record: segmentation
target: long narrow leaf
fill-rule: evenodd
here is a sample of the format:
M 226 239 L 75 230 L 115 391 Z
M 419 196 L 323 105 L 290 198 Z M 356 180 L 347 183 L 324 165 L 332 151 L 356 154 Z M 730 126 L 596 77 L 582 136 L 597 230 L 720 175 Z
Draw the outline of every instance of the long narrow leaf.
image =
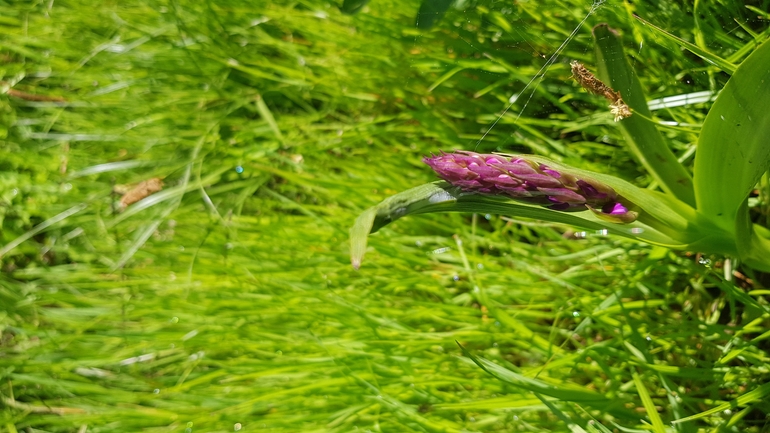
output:
M 759 402 L 766 401 L 765 399 L 770 393 L 770 383 L 766 383 L 753 390 L 748 392 L 729 402 L 727 402 L 695 415 L 673 421 L 673 424 L 681 423 L 703 418 L 729 409 L 733 410 L 737 407 L 745 406 L 751 403 L 759 401 Z
M 604 24 L 594 27 L 595 50 L 597 58 L 599 77 L 608 85 L 622 94 L 623 99 L 638 115 L 633 115 L 619 122 L 620 128 L 632 153 L 665 191 L 682 201 L 694 207 L 695 201 L 691 176 L 677 159 L 665 142 L 653 122 L 649 120 L 652 116 L 640 83 L 625 57 L 620 39 L 616 32 Z
M 658 413 L 654 403 L 651 398 L 638 373 L 633 373 L 633 377 L 636 388 L 645 409 L 652 424 L 652 431 L 655 433 L 666 433 L 665 427 Z
M 343 13 L 348 14 L 355 14 L 358 12 L 369 3 L 369 0 L 344 0 L 343 4 L 340 9 Z
M 653 24 L 645 20 L 638 16 L 633 16 L 643 24 L 654 30 L 657 34 L 662 36 L 666 39 L 675 43 L 691 52 L 711 64 L 719 68 L 724 72 L 728 74 L 733 74 L 736 69 L 736 65 L 720 57 L 715 54 L 705 50 L 692 43 L 680 38 Z
M 454 2 L 454 0 L 423 0 L 420 6 L 419 12 L 417 14 L 415 21 L 416 26 L 421 29 L 429 29 L 441 20 L 446 12 Z
M 623 236 L 673 248 L 683 248 L 690 242 L 673 237 L 644 221 L 658 221 L 648 215 L 645 209 L 657 210 L 660 214 L 667 207 L 665 202 L 646 196 L 647 192 L 638 188 L 634 191 L 642 198 L 644 206 L 641 210 L 641 217 L 635 222 L 628 224 L 616 224 L 600 220 L 591 211 L 566 212 L 553 210 L 540 206 L 498 196 L 465 193 L 443 181 L 419 186 L 392 196 L 361 214 L 350 231 L 351 237 L 351 260 L 354 267 L 358 268 L 365 252 L 368 234 L 375 232 L 384 226 L 406 215 L 442 212 L 464 212 L 489 213 L 532 218 L 561 223 L 592 230 L 599 230 L 603 233 Z M 625 183 L 609 175 L 600 179 L 613 187 Z M 679 228 L 681 233 L 687 233 L 686 228 Z M 636 188 L 628 183 L 624 188 Z M 678 216 L 674 211 L 668 211 L 671 215 Z M 623 190 L 616 188 L 622 195 Z
M 460 346 L 464 355 L 485 371 L 500 380 L 511 384 L 523 389 L 547 396 L 570 402 L 597 403 L 603 405 L 609 405 L 614 401 L 601 394 L 587 389 L 576 384 L 562 383 L 550 383 L 540 379 L 532 378 L 505 368 L 486 359 L 478 357 L 469 352 L 462 346 Z

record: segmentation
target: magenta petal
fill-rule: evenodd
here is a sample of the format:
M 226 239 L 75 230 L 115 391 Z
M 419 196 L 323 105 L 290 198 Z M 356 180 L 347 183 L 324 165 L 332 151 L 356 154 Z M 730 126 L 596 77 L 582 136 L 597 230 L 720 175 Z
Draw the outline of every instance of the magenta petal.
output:
M 619 202 L 615 202 L 613 203 L 608 203 L 602 207 L 602 212 L 607 214 L 614 215 L 618 215 L 627 213 L 628 209 L 623 205 Z
M 499 175 L 490 180 L 499 186 L 515 187 L 520 186 L 524 183 L 520 180 L 514 178 L 506 174 L 499 174 Z
M 586 201 L 585 197 L 573 191 L 566 188 L 538 188 L 538 190 L 546 195 L 551 199 L 555 201 L 568 203 L 573 204 L 584 204 Z
M 468 165 L 467 169 L 477 174 L 483 178 L 497 178 L 502 172 L 498 169 L 493 166 L 485 165 L 480 165 L 474 162 Z
M 552 177 L 544 174 L 537 174 L 519 174 L 515 176 L 518 177 L 539 188 L 559 188 L 563 186 L 559 180 Z
M 547 165 L 541 164 L 540 166 L 540 170 L 545 173 L 557 179 L 561 177 L 561 173 L 555 170 L 549 169 Z

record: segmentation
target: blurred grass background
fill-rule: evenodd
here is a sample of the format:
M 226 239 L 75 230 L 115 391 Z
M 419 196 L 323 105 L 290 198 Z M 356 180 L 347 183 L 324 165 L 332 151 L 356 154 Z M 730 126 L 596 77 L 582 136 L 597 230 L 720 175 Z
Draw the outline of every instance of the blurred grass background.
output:
M 276 2 L 94 1 L 0 2 L 0 200 L 2 271 L 0 278 L 0 427 L 10 432 L 229 431 L 320 432 L 418 432 L 603 431 L 770 432 L 770 340 L 767 279 L 744 270 L 732 282 L 723 279 L 720 258 L 682 254 L 553 225 L 489 215 L 436 215 L 406 218 L 374 235 L 363 267 L 356 273 L 348 262 L 347 230 L 358 213 L 393 193 L 435 179 L 420 159 L 433 151 L 459 149 L 536 153 L 654 187 L 626 150 L 603 100 L 585 93 L 570 79 L 569 60 L 579 60 L 594 69 L 590 27 L 604 21 L 620 31 L 650 99 L 720 89 L 728 77 L 634 21 L 633 13 L 736 63 L 768 35 L 768 1 L 688 4 L 673 1 L 603 4 L 583 22 L 592 4 L 574 0 L 512 3 L 487 0 L 459 3 L 429 29 L 414 26 L 419 3 L 402 0 L 374 0 L 355 16 L 342 14 L 337 3 L 320 0 Z M 657 110 L 675 152 L 688 162 L 708 103 Z M 156 177 L 163 179 L 164 190 L 120 211 L 116 189 Z M 505 382 L 491 376 L 465 358 L 457 345 L 522 375 Z M 563 53 L 490 131 L 490 126 L 568 37 Z M 598 399 L 570 399 L 575 389 L 593 392 Z M 697 415 L 697 419 L 672 426 L 670 421 Z

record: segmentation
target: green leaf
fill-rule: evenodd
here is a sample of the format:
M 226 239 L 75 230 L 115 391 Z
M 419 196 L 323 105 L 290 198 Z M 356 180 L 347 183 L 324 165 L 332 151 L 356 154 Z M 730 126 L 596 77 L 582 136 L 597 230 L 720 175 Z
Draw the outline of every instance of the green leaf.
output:
M 571 433 L 588 433 L 584 429 L 571 420 L 568 415 L 563 412 L 559 407 L 548 399 L 537 393 L 535 394 L 541 401 L 553 414 L 563 422 L 564 422 Z
M 475 356 L 458 343 L 464 355 L 473 361 L 477 365 L 486 372 L 500 380 L 508 383 L 520 388 L 546 396 L 552 397 L 562 401 L 574 402 L 595 403 L 606 405 L 613 403 L 613 400 L 599 393 L 587 389 L 579 385 L 566 382 L 549 382 L 545 380 L 532 378 L 505 368 L 486 359 Z
M 369 3 L 370 0 L 345 0 L 341 8 L 340 9 L 343 13 L 348 14 L 355 14 L 361 10 L 365 6 Z
M 694 179 L 697 207 L 698 211 L 715 222 L 718 226 L 739 236 L 738 240 L 745 243 L 752 234 L 744 205 L 750 192 L 770 165 L 770 147 L 767 143 L 767 138 L 770 134 L 770 58 L 770 42 L 765 42 L 750 55 L 738 68 L 720 93 L 704 121 L 700 136 L 695 160 Z
M 655 25 L 635 15 L 634 17 L 646 26 L 650 27 L 652 29 L 658 34 L 662 36 L 666 39 L 675 43 L 681 47 L 686 49 L 709 63 L 719 68 L 724 72 L 728 74 L 733 74 L 736 69 L 736 65 L 722 58 L 715 54 L 701 48 L 696 45 L 678 37 Z
M 761 402 L 765 401 L 764 398 L 770 394 L 770 383 L 765 383 L 755 389 L 740 396 L 734 400 L 727 402 L 695 415 L 673 421 L 673 424 L 681 423 L 698 419 L 730 409 L 733 410 L 738 407 L 744 406 L 757 401 Z
M 611 433 L 613 432 L 600 423 L 594 420 L 592 420 L 587 424 L 586 429 L 589 433 Z
M 415 20 L 415 25 L 421 29 L 430 29 L 443 18 L 444 15 L 449 8 L 454 2 L 454 0 L 423 0 L 420 6 L 420 8 Z
M 589 210 L 570 212 L 557 211 L 540 206 L 499 196 L 465 193 L 443 181 L 422 185 L 392 196 L 364 212 L 358 217 L 350 231 L 351 239 L 351 263 L 357 269 L 366 251 L 367 235 L 406 215 L 442 212 L 464 212 L 489 213 L 532 218 L 570 225 L 622 236 L 672 248 L 682 248 L 704 236 L 699 231 L 694 231 L 688 218 L 695 214 L 691 208 L 664 195 L 641 189 L 614 177 L 590 173 L 592 177 L 612 187 L 639 208 L 639 219 L 629 224 L 620 224 L 607 222 L 600 219 Z M 545 158 L 530 156 L 534 161 L 543 162 L 560 171 L 567 172 L 562 166 Z M 570 173 L 579 173 L 584 178 L 591 178 L 581 173 L 589 173 L 573 169 Z
M 644 407 L 652 424 L 652 431 L 655 433 L 666 433 L 666 429 L 654 404 L 638 373 L 633 373 L 634 384 L 641 399 Z
M 595 27 L 593 31 L 599 78 L 614 90 L 620 92 L 624 101 L 636 114 L 618 122 L 620 128 L 632 153 L 665 191 L 691 206 L 695 206 L 695 200 L 691 176 L 674 155 L 651 120 L 652 115 L 641 85 L 635 73 L 626 60 L 621 41 L 617 33 L 604 23 Z
M 280 141 L 283 141 L 283 137 L 279 127 L 272 113 L 264 101 L 260 94 L 255 97 L 256 108 L 258 112 L 263 119 L 267 123 L 269 127 L 275 135 Z

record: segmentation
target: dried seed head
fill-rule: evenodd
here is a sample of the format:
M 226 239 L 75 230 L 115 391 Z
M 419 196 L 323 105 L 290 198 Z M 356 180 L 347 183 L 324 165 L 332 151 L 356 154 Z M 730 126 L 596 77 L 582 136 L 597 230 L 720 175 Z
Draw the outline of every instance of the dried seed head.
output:
M 592 93 L 602 96 L 610 102 L 610 108 L 616 122 L 631 116 L 631 111 L 627 104 L 622 99 L 620 94 L 605 84 L 589 71 L 579 62 L 575 61 L 570 63 L 573 76 L 583 88 Z

